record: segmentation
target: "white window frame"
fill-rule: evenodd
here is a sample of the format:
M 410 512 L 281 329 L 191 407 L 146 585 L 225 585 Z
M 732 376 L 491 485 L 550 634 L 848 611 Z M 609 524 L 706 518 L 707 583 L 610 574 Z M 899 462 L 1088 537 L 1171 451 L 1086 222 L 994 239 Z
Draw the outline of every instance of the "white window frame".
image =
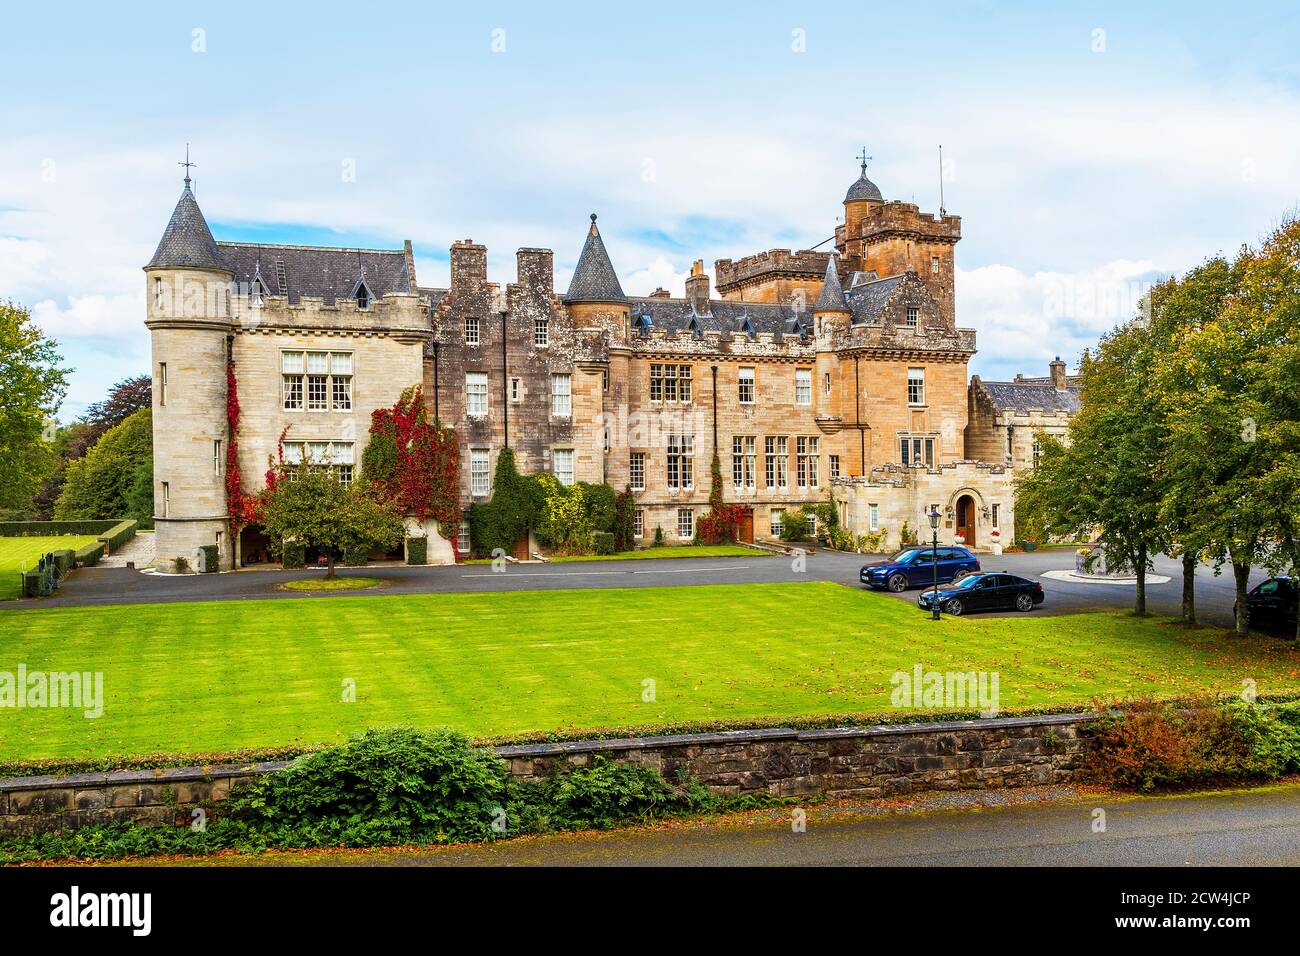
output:
M 841 473 L 840 464 L 840 456 L 837 454 L 828 455 L 829 461 L 828 467 L 829 469 L 829 478 L 833 481 L 839 479 Z
M 906 309 L 906 316 L 905 323 L 907 327 L 916 328 L 919 326 L 919 307 L 909 305 Z
M 631 452 L 629 459 L 629 487 L 634 491 L 645 491 L 645 468 L 646 456 L 644 452 Z
M 281 349 L 280 371 L 282 383 L 281 411 L 308 412 L 315 414 L 335 412 L 350 413 L 353 409 L 352 388 L 355 371 L 352 351 L 335 351 L 305 348 Z M 312 370 L 312 357 L 324 357 L 320 368 Z
M 666 436 L 667 452 L 667 487 L 671 490 L 690 490 L 694 489 L 693 478 L 693 456 L 694 452 L 693 433 L 675 434 L 671 433 Z
M 483 448 L 471 448 L 470 453 L 470 492 L 473 497 L 485 497 L 491 494 L 490 450 Z
M 545 317 L 537 317 L 534 321 L 534 347 L 539 348 L 544 348 L 549 346 L 549 318 Z
M 480 321 L 478 317 L 466 317 L 465 322 L 464 338 L 466 346 L 476 346 L 480 345 Z
M 159 362 L 159 405 L 164 407 L 167 403 L 167 388 L 168 384 L 167 373 L 167 362 Z
M 940 270 L 940 260 L 939 256 L 931 256 L 931 270 L 932 274 L 939 274 Z
M 633 524 L 633 538 L 642 538 L 644 535 L 644 509 L 634 509 Z
M 552 455 L 552 468 L 554 476 L 562 484 L 570 486 L 574 484 L 574 449 L 554 449 Z M 561 462 L 565 462 L 565 466 L 563 468 Z
M 751 405 L 755 403 L 756 389 L 756 367 L 739 367 L 738 372 L 738 399 L 741 404 Z
M 828 397 L 832 391 L 832 380 L 830 372 L 824 372 L 824 394 Z
M 796 369 L 795 376 L 795 404 L 801 406 L 810 406 L 812 402 L 812 369 Z
M 785 512 L 784 508 L 774 507 L 770 509 L 769 522 L 769 530 L 772 537 L 779 538 L 782 530 L 782 518 Z
M 880 524 L 879 521 L 879 507 L 878 503 L 870 503 L 868 507 L 869 509 L 869 529 L 872 533 L 879 531 Z
M 222 474 L 223 466 L 223 458 L 222 454 L 223 446 L 223 441 L 220 439 L 213 439 L 213 454 L 214 474 L 218 475 Z
M 907 397 L 909 407 L 925 407 L 925 368 L 909 368 L 907 382 Z
M 690 508 L 679 508 L 677 513 L 678 521 L 678 539 L 684 541 L 693 540 L 694 536 L 694 510 Z
M 572 418 L 572 377 L 570 373 L 551 373 L 551 416 L 558 418 Z
M 473 418 L 487 418 L 490 409 L 489 399 L 488 376 L 487 372 L 466 372 L 466 416 Z

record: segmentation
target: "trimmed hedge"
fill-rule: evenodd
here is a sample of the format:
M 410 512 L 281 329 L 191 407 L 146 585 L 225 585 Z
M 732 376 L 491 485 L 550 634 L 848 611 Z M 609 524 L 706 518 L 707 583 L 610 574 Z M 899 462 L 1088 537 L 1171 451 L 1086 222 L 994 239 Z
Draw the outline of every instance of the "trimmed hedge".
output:
M 219 551 L 215 544 L 200 546 L 199 550 L 204 554 L 204 558 L 202 570 L 206 573 L 213 573 L 217 572 L 219 565 Z
M 615 536 L 612 532 L 600 531 L 594 531 L 592 535 L 593 550 L 596 555 L 612 555 L 616 552 L 615 541 Z
M 104 548 L 104 543 L 98 540 L 77 549 L 74 553 L 77 564 L 81 566 L 87 567 L 96 565 L 103 554 Z
M 406 564 L 411 565 L 424 565 L 427 561 L 427 539 L 423 537 L 407 537 L 406 542 Z
M 52 552 L 50 554 L 61 575 L 64 575 L 76 565 L 76 553 L 71 549 L 60 549 Z
M 105 520 L 18 521 L 0 522 L 0 537 L 46 536 L 69 535 L 105 535 L 125 523 L 119 519 Z
M 99 540 L 106 545 L 110 554 L 115 552 L 135 536 L 138 525 L 138 521 L 134 519 L 128 519 L 115 524 L 104 533 L 99 535 Z
M 302 542 L 294 541 L 285 541 L 282 548 L 282 567 L 286 569 L 302 569 L 305 565 L 305 546 Z

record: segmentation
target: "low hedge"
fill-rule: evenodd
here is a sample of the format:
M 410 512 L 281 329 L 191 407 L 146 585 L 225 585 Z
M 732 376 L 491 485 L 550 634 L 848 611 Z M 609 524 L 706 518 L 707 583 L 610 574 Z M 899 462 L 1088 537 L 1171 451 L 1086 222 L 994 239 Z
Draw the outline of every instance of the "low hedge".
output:
M 76 563 L 80 566 L 87 567 L 96 565 L 103 554 L 104 548 L 103 541 L 97 541 L 87 544 L 78 549 L 74 553 Z
M 138 527 L 138 521 L 130 519 L 119 522 L 99 536 L 99 540 L 108 546 L 108 553 L 114 553 L 123 545 L 134 537 Z
M 597 531 L 592 533 L 592 538 L 593 550 L 596 555 L 612 555 L 616 552 L 615 543 L 615 535 L 611 532 Z
M 407 537 L 406 542 L 406 564 L 411 565 L 424 565 L 427 561 L 427 539 L 423 537 Z
M 76 553 L 71 549 L 60 549 L 50 552 L 53 560 L 61 575 L 64 575 L 76 565 Z
M 0 537 L 46 536 L 69 535 L 104 535 L 124 523 L 119 518 L 109 520 L 79 520 L 0 522 Z
M 282 567 L 286 569 L 302 569 L 305 565 L 305 546 L 302 542 L 288 541 L 283 544 Z
M 369 549 L 365 547 L 355 547 L 357 548 L 347 549 L 344 554 L 343 563 L 348 566 L 365 566 L 369 560 Z

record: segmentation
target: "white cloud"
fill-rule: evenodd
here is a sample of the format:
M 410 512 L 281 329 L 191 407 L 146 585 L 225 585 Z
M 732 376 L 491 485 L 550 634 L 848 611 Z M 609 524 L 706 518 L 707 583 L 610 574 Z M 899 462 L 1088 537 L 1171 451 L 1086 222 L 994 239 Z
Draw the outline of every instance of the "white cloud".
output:
M 623 284 L 625 293 L 634 296 L 647 296 L 660 288 L 667 290 L 675 297 L 683 297 L 685 292 L 685 281 L 690 272 L 689 268 L 678 272 L 671 261 L 661 256 L 655 258 L 649 265 L 626 276 Z

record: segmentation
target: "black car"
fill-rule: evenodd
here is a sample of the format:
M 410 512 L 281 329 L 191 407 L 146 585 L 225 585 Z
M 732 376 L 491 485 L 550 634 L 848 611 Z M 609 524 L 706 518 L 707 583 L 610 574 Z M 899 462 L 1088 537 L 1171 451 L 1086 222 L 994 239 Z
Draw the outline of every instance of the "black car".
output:
M 1002 572 L 992 573 L 987 572 L 970 575 L 947 587 L 926 589 L 918 598 L 918 606 L 931 611 L 936 600 L 942 612 L 956 616 L 970 611 L 991 610 L 1010 610 L 1029 611 L 1043 602 L 1045 595 L 1041 584 L 1021 577 Z
M 1295 581 L 1288 577 L 1274 577 L 1263 582 L 1250 591 L 1247 597 L 1248 613 L 1250 624 L 1261 628 L 1288 629 L 1293 632 L 1296 628 L 1298 600 L 1300 593 Z

